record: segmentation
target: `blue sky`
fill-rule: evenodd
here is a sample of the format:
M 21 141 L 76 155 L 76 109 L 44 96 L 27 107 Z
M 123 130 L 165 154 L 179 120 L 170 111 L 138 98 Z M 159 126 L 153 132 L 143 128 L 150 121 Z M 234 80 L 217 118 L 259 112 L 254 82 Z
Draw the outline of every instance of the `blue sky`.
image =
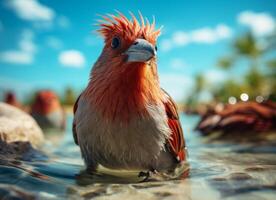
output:
M 201 72 L 211 84 L 218 84 L 230 75 L 216 67 L 216 59 L 229 53 L 229 45 L 234 37 L 251 29 L 257 37 L 262 37 L 271 33 L 275 28 L 276 0 L 258 0 L 224 1 L 220 0 L 206 1 L 159 1 L 137 0 L 128 1 L 100 0 L 96 1 L 88 0 L 77 1 L 76 0 L 0 0 L 0 95 L 9 90 L 15 91 L 20 98 L 27 97 L 33 90 L 47 88 L 53 89 L 60 93 L 69 85 L 78 91 L 86 87 L 90 70 L 100 53 L 103 45 L 102 38 L 93 32 L 98 28 L 93 25 L 99 17 L 97 14 L 114 13 L 116 9 L 128 16 L 130 11 L 137 15 L 138 11 L 151 20 L 154 14 L 158 26 L 163 26 L 162 33 L 158 41 L 158 64 L 161 84 L 176 100 L 180 101 L 189 95 L 194 83 L 193 77 Z M 231 71 L 238 77 L 245 71 L 246 67 L 238 67 Z M 210 94 L 206 93 L 202 95 L 206 98 Z

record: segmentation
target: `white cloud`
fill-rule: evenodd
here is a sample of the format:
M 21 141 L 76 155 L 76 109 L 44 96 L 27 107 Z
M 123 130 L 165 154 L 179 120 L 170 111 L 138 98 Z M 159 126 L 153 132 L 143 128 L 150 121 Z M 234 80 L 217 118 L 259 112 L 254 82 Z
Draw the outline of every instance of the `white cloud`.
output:
M 184 74 L 174 73 L 160 73 L 160 81 L 161 87 L 165 89 L 172 97 L 175 101 L 179 102 L 183 100 L 188 97 L 190 91 L 192 90 L 194 82 L 192 77 L 188 76 Z
M 193 32 L 192 31 L 191 37 L 191 41 L 193 41 L 199 43 L 212 43 L 216 40 L 217 36 L 213 30 L 209 28 L 204 28 L 202 29 L 197 30 Z
M 19 17 L 22 19 L 32 21 L 52 21 L 55 16 L 55 11 L 50 8 L 40 3 L 36 0 L 7 0 L 6 2 L 7 6 L 14 10 L 18 16 Z
M 50 47 L 57 50 L 62 48 L 63 46 L 63 44 L 61 40 L 55 37 L 51 36 L 50 36 L 46 38 L 46 44 Z
M 230 29 L 231 28 L 223 24 L 219 24 L 216 28 L 216 33 L 219 39 L 224 39 L 228 38 L 232 36 L 232 30 Z
M 63 29 L 67 29 L 71 26 L 71 22 L 68 17 L 67 17 L 63 15 L 58 15 L 53 19 L 55 20 L 47 21 L 34 21 L 33 24 L 34 28 L 44 30 L 52 30 L 54 28 L 58 27 Z
M 175 58 L 171 60 L 170 65 L 171 68 L 179 70 L 184 69 L 186 66 L 187 68 L 187 65 L 185 61 L 183 59 L 179 58 Z
M 65 16 L 59 16 L 57 19 L 57 23 L 60 27 L 65 28 L 69 28 L 71 24 L 70 20 Z
M 237 19 L 239 23 L 247 26 L 251 29 L 253 33 L 259 36 L 261 36 L 269 34 L 275 31 L 276 25 L 275 21 L 271 15 L 267 13 L 263 12 L 264 13 L 257 13 L 250 11 L 243 11 L 245 12 L 241 12 L 238 16 Z
M 190 42 L 190 38 L 189 34 L 185 33 L 187 32 L 180 31 L 176 31 L 173 35 L 172 37 L 173 43 L 180 45 L 185 45 L 189 43 Z
M 223 24 L 219 24 L 214 28 L 207 27 L 190 31 L 189 32 L 181 31 L 176 31 L 176 32 L 172 34 L 171 38 L 168 38 L 161 41 L 161 50 L 166 51 L 170 50 L 171 49 L 176 46 L 176 47 L 183 46 L 193 43 L 202 43 L 209 44 L 214 43 L 220 40 L 229 38 L 232 34 L 232 32 L 231 28 Z
M 213 43 L 219 41 L 219 40 L 229 38 L 231 35 L 231 29 L 227 26 L 222 24 L 218 24 L 214 29 L 208 28 L 204 28 L 193 31 L 190 36 L 191 36 L 191 42 L 204 43 Z
M 19 41 L 19 46 L 21 50 L 28 53 L 32 53 L 36 52 L 37 47 L 36 46 L 33 42 L 34 35 L 32 31 L 27 29 L 25 30 L 24 30 L 22 34 L 22 38 L 20 42 Z
M 228 74 L 224 71 L 220 70 L 216 70 L 212 69 L 214 70 L 209 70 L 205 72 L 204 73 L 204 79 L 206 80 L 207 84 L 210 84 L 212 86 L 216 86 L 225 81 L 228 79 Z
M 31 21 L 34 28 L 38 29 L 49 30 L 56 26 L 63 28 L 67 28 L 70 27 L 71 23 L 69 19 L 66 16 L 62 15 L 57 15 L 57 13 L 51 8 L 39 2 L 39 0 L 6 0 L 5 2 L 6 6 L 14 11 L 18 17 L 24 20 Z
M 13 64 L 30 64 L 33 62 L 34 58 L 34 54 L 36 53 L 37 49 L 36 45 L 33 42 L 34 35 L 32 31 L 27 29 L 22 32 L 21 38 L 18 45 L 19 45 L 19 49 L 13 50 L 9 50 L 2 52 L 0 52 L 0 61 Z
M 7 51 L 0 53 L 0 60 L 3 62 L 5 62 L 13 64 L 28 64 L 32 63 L 33 59 L 32 55 L 28 53 L 21 51 L 16 51 L 10 50 L 12 51 Z
M 19 45 L 22 50 L 28 52 L 30 52 L 31 53 L 36 51 L 36 45 L 30 40 L 21 40 Z
M 59 58 L 58 58 L 60 63 L 65 66 L 72 67 L 82 67 L 85 63 L 85 59 L 83 55 L 80 51 L 74 50 L 68 50 L 60 53 Z

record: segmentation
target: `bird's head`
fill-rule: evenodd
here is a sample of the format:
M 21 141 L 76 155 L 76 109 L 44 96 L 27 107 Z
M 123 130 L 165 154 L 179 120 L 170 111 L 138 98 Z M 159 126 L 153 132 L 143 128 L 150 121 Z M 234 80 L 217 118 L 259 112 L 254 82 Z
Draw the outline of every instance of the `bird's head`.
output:
M 155 21 L 151 25 L 147 19 L 145 24 L 145 20 L 140 13 L 140 23 L 132 13 L 132 20 L 127 19 L 123 14 L 119 13 L 119 16 L 110 15 L 109 18 L 104 16 L 103 15 L 103 20 L 100 20 L 100 27 L 101 27 L 98 31 L 104 38 L 105 44 L 100 61 L 105 62 L 112 63 L 113 65 L 117 63 L 126 67 L 130 64 L 137 63 L 143 64 L 145 63 L 149 63 L 153 60 L 155 60 L 157 52 L 156 41 L 160 33 L 160 30 L 155 30 Z
M 118 16 L 113 15 L 103 16 L 103 20 L 99 20 L 99 30 L 97 30 L 104 39 L 104 47 L 98 60 L 92 70 L 92 76 L 97 77 L 109 77 L 111 73 L 113 80 L 121 80 L 125 77 L 140 78 L 150 71 L 151 71 L 157 75 L 156 70 L 156 65 L 157 49 L 156 45 L 157 39 L 160 33 L 160 30 L 155 30 L 155 21 L 151 24 L 140 15 L 140 23 L 133 13 L 131 19 L 126 18 L 122 13 L 118 13 Z M 144 69 L 147 66 L 152 69 Z

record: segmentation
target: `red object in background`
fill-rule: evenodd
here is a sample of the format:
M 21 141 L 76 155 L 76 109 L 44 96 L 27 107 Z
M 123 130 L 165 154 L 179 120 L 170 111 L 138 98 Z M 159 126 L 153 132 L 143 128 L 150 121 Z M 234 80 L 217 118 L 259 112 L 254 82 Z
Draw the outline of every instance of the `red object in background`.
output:
M 21 104 L 20 103 L 17 99 L 15 94 L 12 92 L 7 92 L 5 97 L 5 101 L 4 102 L 11 105 L 16 107 L 21 108 Z
M 236 104 L 232 105 L 226 105 L 223 109 L 219 110 L 214 109 L 210 110 L 203 115 L 201 121 L 197 124 L 196 130 L 200 131 L 204 135 L 208 135 L 214 132 L 219 132 L 230 135 L 237 134 L 241 136 L 247 133 L 261 133 L 268 132 L 276 130 L 276 103 L 270 101 L 261 103 L 253 102 L 240 102 Z
M 31 114 L 35 119 L 41 127 L 43 129 L 53 128 L 64 129 L 65 127 L 65 113 L 61 106 L 58 96 L 52 91 L 50 90 L 42 90 L 37 93 L 34 102 L 31 107 Z
M 42 90 L 44 91 L 39 91 L 36 95 L 34 102 L 31 109 L 31 113 L 35 113 L 43 115 L 46 115 L 54 111 L 59 109 L 61 107 L 60 104 L 59 99 L 56 94 L 52 91 L 48 90 Z

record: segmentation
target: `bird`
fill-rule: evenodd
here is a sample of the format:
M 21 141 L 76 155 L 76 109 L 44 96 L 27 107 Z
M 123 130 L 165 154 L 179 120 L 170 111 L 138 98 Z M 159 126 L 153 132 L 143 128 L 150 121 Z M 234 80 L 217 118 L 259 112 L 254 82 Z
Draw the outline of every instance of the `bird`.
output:
M 14 106 L 18 108 L 22 108 L 22 107 L 21 103 L 17 100 L 16 95 L 12 92 L 7 92 L 5 96 L 5 100 L 4 102 L 10 105 Z
M 60 104 L 59 98 L 58 97 L 53 91 L 49 90 L 40 90 L 35 96 L 35 98 L 33 103 L 31 107 L 31 113 L 32 117 L 36 120 L 40 127 L 45 130 L 49 129 L 60 130 L 64 130 L 66 121 L 65 117 L 65 113 Z
M 129 19 L 123 14 L 118 11 L 117 15 L 102 15 L 99 21 L 99 29 L 96 31 L 104 38 L 104 46 L 100 55 L 91 70 L 88 85 L 82 92 L 75 103 L 74 107 L 73 132 L 74 141 L 80 147 L 81 153 L 85 163 L 87 171 L 92 172 L 97 171 L 98 167 L 101 166 L 111 169 L 128 170 L 136 170 L 140 171 L 139 175 L 147 175 L 157 173 L 171 173 L 180 166 L 187 162 L 187 155 L 186 146 L 176 104 L 167 92 L 161 88 L 158 75 L 157 66 L 157 39 L 161 32 L 161 29 L 155 29 L 155 20 L 151 23 L 139 13 L 139 19 L 132 13 Z

